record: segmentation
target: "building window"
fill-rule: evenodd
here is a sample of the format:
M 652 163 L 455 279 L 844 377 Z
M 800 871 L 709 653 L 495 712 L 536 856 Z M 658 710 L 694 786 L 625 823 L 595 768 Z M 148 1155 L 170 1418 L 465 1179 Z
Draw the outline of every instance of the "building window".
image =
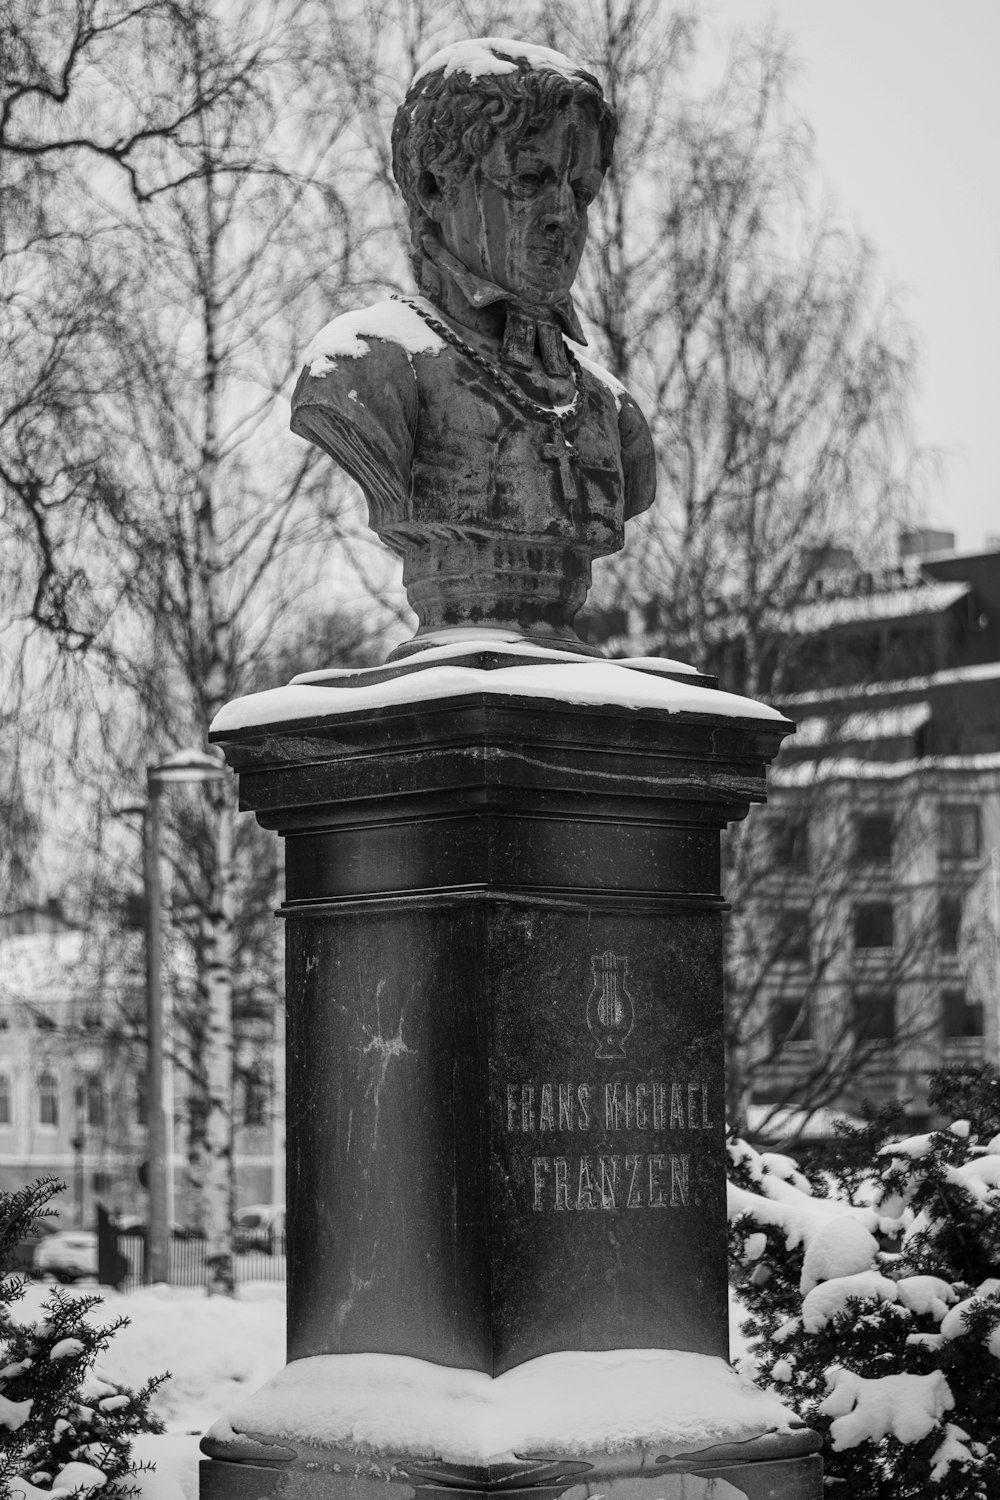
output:
M 808 869 L 808 823 L 803 819 L 776 816 L 769 819 L 771 857 L 777 870 L 804 871 Z
M 852 1023 L 855 1040 L 860 1043 L 888 1043 L 893 1041 L 896 1035 L 895 996 L 882 994 L 870 995 L 860 994 L 852 999 Z
M 855 821 L 855 854 L 858 862 L 868 864 L 886 864 L 891 862 L 893 849 L 893 820 L 890 814 L 869 814 L 858 816 Z
M 808 1002 L 801 997 L 772 1000 L 769 1009 L 769 1028 L 771 1047 L 778 1049 L 790 1043 L 810 1042 L 811 1038 L 811 1020 Z
M 981 848 L 979 808 L 973 804 L 955 805 L 943 805 L 940 810 L 940 853 L 943 860 L 974 860 L 980 857 Z
M 969 1002 L 963 988 L 944 990 L 941 1003 L 943 1036 L 947 1039 L 978 1037 L 983 1036 L 983 1018 L 981 1003 Z
M 38 1082 L 39 1124 L 43 1126 L 58 1127 L 59 1123 L 59 1088 L 57 1079 L 52 1073 L 46 1072 L 40 1075 Z
M 106 1119 L 105 1098 L 103 1089 L 99 1078 L 92 1075 L 85 1080 L 83 1092 L 84 1117 L 87 1127 L 102 1129 L 105 1125 Z
M 940 897 L 938 911 L 938 933 L 940 950 L 945 953 L 957 953 L 959 931 L 962 915 L 963 902 L 961 896 L 947 894 Z
M 243 1098 L 243 1123 L 248 1126 L 261 1126 L 267 1122 L 268 1091 L 267 1082 L 259 1071 L 251 1069 L 242 1074 Z
M 893 947 L 893 908 L 890 902 L 871 902 L 858 905 L 854 910 L 854 945 L 857 950 L 885 949 Z
M 779 912 L 775 928 L 773 957 L 777 960 L 796 962 L 808 961 L 810 954 L 810 919 L 808 910 L 790 909 Z
M 0 1075 L 0 1127 L 9 1127 L 13 1122 L 12 1099 L 10 1079 L 5 1075 Z

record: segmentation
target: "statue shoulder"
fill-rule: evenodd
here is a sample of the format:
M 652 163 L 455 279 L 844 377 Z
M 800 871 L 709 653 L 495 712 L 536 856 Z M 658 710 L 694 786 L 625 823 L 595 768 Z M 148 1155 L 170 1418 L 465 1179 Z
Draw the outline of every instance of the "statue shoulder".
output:
M 572 344 L 573 352 L 582 370 L 612 395 L 617 413 L 622 465 L 625 484 L 625 519 L 630 518 L 647 510 L 655 498 L 656 480 L 655 450 L 646 418 L 638 404 L 620 381 L 608 371 L 585 355 L 578 345 Z
M 369 307 L 340 315 L 325 326 L 313 339 L 305 351 L 304 362 L 313 378 L 322 378 L 345 362 L 363 360 L 374 355 L 379 363 L 401 366 L 410 362 L 413 355 L 438 353 L 446 347 L 444 340 L 430 328 L 411 304 L 387 298 Z
M 359 483 L 368 498 L 371 520 L 376 530 L 408 507 L 413 437 L 417 425 L 418 395 L 413 356 L 436 353 L 447 346 L 442 338 L 433 332 L 414 309 L 401 302 L 387 300 L 374 306 L 340 315 L 319 332 L 305 351 L 305 363 L 292 397 L 291 430 L 324 450 Z

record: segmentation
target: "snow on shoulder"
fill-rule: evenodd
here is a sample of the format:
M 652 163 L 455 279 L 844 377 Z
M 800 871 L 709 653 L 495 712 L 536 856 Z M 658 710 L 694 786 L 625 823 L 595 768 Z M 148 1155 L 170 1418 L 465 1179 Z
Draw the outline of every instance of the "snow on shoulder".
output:
M 570 340 L 566 340 L 579 365 L 607 388 L 615 401 L 616 410 L 620 411 L 623 399 L 627 393 L 625 388 L 613 374 L 587 356 L 581 346 Z
M 408 354 L 438 354 L 445 346 L 444 341 L 419 315 L 412 306 L 394 299 L 387 299 L 369 307 L 340 315 L 329 323 L 311 340 L 302 359 L 313 377 L 321 378 L 336 366 L 338 358 L 361 358 L 371 351 L 366 339 L 375 338 L 396 344 Z
M 296 1359 L 211 1428 L 206 1441 L 225 1445 L 241 1433 L 271 1443 L 296 1442 L 376 1457 L 431 1456 L 446 1462 L 475 1464 L 513 1461 L 515 1456 L 540 1452 L 608 1453 L 646 1446 L 675 1455 L 797 1428 L 797 1419 L 777 1398 L 758 1389 L 718 1357 L 671 1350 L 642 1349 L 607 1351 L 563 1351 L 531 1360 L 493 1379 L 485 1373 L 442 1366 L 411 1357 L 382 1354 L 323 1355 Z
M 484 37 L 464 40 L 450 45 L 433 54 L 414 75 L 413 84 L 433 72 L 442 71 L 446 77 L 461 71 L 472 79 L 488 75 L 506 74 L 515 71 L 519 62 L 525 62 L 530 69 L 557 73 L 569 79 L 580 76 L 581 69 L 562 53 L 543 46 L 495 37 Z

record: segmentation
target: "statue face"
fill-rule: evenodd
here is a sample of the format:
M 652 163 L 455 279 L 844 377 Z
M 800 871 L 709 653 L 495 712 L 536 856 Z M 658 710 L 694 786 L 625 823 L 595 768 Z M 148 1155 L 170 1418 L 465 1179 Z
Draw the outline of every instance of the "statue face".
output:
M 596 125 L 573 107 L 540 132 L 516 143 L 498 137 L 480 164 L 461 180 L 455 200 L 447 203 L 438 185 L 426 195 L 426 206 L 439 225 L 443 244 L 471 270 L 508 290 L 520 301 L 550 306 L 569 292 L 578 269 L 588 231 L 588 208 L 601 186 L 600 143 Z

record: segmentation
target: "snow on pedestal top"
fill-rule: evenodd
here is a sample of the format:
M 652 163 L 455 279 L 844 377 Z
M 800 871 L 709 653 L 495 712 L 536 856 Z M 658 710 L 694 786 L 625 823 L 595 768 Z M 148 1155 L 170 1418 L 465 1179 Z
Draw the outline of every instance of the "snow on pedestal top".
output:
M 782 714 L 755 700 L 663 676 L 662 671 L 690 672 L 683 664 L 639 659 L 634 662 L 584 658 L 559 651 L 543 652 L 524 644 L 504 643 L 506 654 L 544 655 L 552 659 L 488 670 L 451 664 L 447 658 L 461 649 L 464 655 L 475 648 L 476 641 L 464 641 L 459 645 L 431 647 L 420 653 L 420 669 L 364 686 L 348 686 L 349 678 L 363 679 L 366 670 L 333 670 L 296 679 L 287 686 L 247 695 L 222 707 L 210 727 L 213 733 L 321 718 L 376 708 L 456 698 L 476 693 L 584 705 L 621 707 L 718 716 L 785 724 Z M 496 649 L 495 639 L 479 642 L 486 649 Z
M 609 1453 L 647 1447 L 659 1454 L 680 1455 L 802 1426 L 776 1398 L 761 1391 L 718 1357 L 673 1350 L 636 1349 L 609 1351 L 563 1351 L 531 1360 L 493 1379 L 485 1373 L 441 1366 L 410 1357 L 381 1354 L 326 1355 L 296 1359 L 210 1429 L 212 1444 L 226 1444 L 242 1433 L 273 1443 L 298 1442 L 370 1456 L 437 1458 L 455 1464 L 499 1463 L 538 1453 Z

